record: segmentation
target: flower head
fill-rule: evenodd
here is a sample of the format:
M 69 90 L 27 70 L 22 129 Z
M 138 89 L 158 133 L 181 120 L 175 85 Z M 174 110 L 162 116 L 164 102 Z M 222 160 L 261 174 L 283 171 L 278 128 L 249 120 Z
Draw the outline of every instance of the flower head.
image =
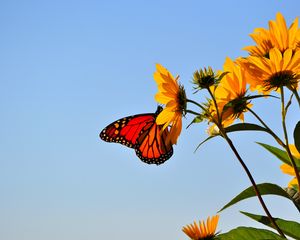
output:
M 209 217 L 207 218 L 206 223 L 202 220 L 201 222 L 200 220 L 198 225 L 195 220 L 193 224 L 190 224 L 182 228 L 182 231 L 193 240 L 198 240 L 207 239 L 205 240 L 213 239 L 217 234 L 215 233 L 216 231 L 217 226 L 219 218 L 219 215 L 216 215 L 211 218 Z
M 206 89 L 210 88 L 210 87 L 218 84 L 219 79 L 217 75 L 210 66 L 207 68 L 201 69 L 194 72 L 193 77 L 193 82 L 196 86 L 193 88 L 197 90 Z
M 293 52 L 290 48 L 281 53 L 279 49 L 274 48 L 269 51 L 269 58 L 263 57 L 250 56 L 244 59 L 240 59 L 240 62 L 247 71 L 248 81 L 251 90 L 257 90 L 265 94 L 269 94 L 270 91 L 279 89 L 284 86 L 288 87 L 292 91 L 297 89 L 298 87 L 300 72 L 300 51 Z
M 269 21 L 269 28 L 271 41 L 274 47 L 278 48 L 282 53 L 287 49 L 289 48 L 291 49 L 295 49 L 299 40 L 300 40 L 300 31 L 298 27 L 298 19 L 297 17 L 291 25 L 289 29 L 288 29 L 284 18 L 282 14 L 281 13 L 277 13 L 275 22 L 274 20 Z
M 276 20 L 269 21 L 269 29 L 259 28 L 255 29 L 253 33 L 249 36 L 254 40 L 256 45 L 252 46 L 248 46 L 243 49 L 248 51 L 250 55 L 255 56 L 266 57 L 268 58 L 270 50 L 275 47 L 281 51 L 282 53 L 289 48 L 294 50 L 299 47 L 300 35 L 300 30 L 298 27 L 298 19 L 297 17 L 288 29 L 284 18 L 281 13 L 277 13 Z
M 229 126 L 231 124 L 237 119 L 244 121 L 244 112 L 253 105 L 249 101 L 246 95 L 247 90 L 246 87 L 246 80 L 245 73 L 240 65 L 234 62 L 230 58 L 226 58 L 226 60 L 223 67 L 226 74 L 221 80 L 214 92 L 215 102 L 211 100 L 208 105 L 208 109 L 207 111 L 211 114 L 205 114 L 211 116 L 210 122 L 218 123 L 219 124 L 221 123 L 223 127 Z M 215 128 L 215 124 L 208 131 L 209 133 L 213 133 Z M 215 103 L 218 107 L 216 109 Z
M 298 186 L 298 183 L 296 177 L 295 171 L 293 167 L 287 164 L 282 164 L 280 167 L 283 173 L 293 176 L 295 177 L 289 182 L 288 187 Z M 300 160 L 300 154 L 296 148 L 295 145 L 290 144 L 289 147 L 294 158 L 296 162 L 299 162 Z
M 269 31 L 263 28 L 256 28 L 252 34 L 250 34 L 250 37 L 255 41 L 256 45 L 254 46 L 248 46 L 244 48 L 243 49 L 249 52 L 250 55 L 255 56 L 261 56 L 268 57 L 269 51 L 269 50 L 273 48 L 273 45 L 270 38 L 270 34 Z
M 166 141 L 169 142 L 169 140 L 171 144 L 176 144 L 178 138 L 180 134 L 182 127 L 182 116 L 186 110 L 186 96 L 184 88 L 178 83 L 179 75 L 175 79 L 172 75 L 168 70 L 158 63 L 156 66 L 156 71 L 154 74 L 154 78 L 158 86 L 158 92 L 155 96 L 156 101 L 161 104 L 164 104 L 165 106 L 164 110 L 159 114 L 155 122 L 160 125 L 164 125 L 164 129 L 170 126 L 170 132 Z

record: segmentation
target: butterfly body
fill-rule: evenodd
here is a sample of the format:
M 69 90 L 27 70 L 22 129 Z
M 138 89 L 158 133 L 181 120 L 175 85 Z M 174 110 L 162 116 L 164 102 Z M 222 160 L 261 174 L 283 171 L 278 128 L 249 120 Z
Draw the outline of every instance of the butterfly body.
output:
M 107 142 L 113 142 L 122 144 L 130 148 L 134 148 L 137 156 L 144 162 L 150 164 L 156 164 L 158 165 L 163 163 L 171 157 L 173 153 L 173 149 L 171 143 L 167 143 L 166 139 L 169 132 L 168 128 L 163 130 L 163 126 L 155 124 L 156 118 L 161 111 L 162 111 L 162 107 L 158 106 L 156 113 L 151 113 L 139 114 L 122 118 L 110 124 L 105 128 L 101 131 L 100 136 L 101 139 Z

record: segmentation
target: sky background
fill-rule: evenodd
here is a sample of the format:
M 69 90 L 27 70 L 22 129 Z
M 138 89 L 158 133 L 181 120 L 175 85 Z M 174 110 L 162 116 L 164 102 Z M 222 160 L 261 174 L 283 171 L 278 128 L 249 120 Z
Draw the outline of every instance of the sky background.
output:
M 279 1 L 157 1 L 94 1 L 90 0 L 80 1 L 55 0 L 51 1 L 0 1 L 0 163 L 0 240 L 43 240 L 158 239 L 187 239 L 181 230 L 182 226 L 214 214 L 233 197 L 251 184 L 223 139 L 213 139 L 194 153 L 197 144 L 207 137 L 205 123 L 184 129 L 192 119 L 188 115 L 183 122 L 184 128 L 170 160 L 160 166 L 147 165 L 136 157 L 134 151 L 118 144 L 110 144 L 100 140 L 98 134 L 109 123 L 122 117 L 140 113 L 155 112 L 157 105 L 153 97 L 157 90 L 153 77 L 156 63 L 161 63 L 175 75 L 179 73 L 181 83 L 185 86 L 188 96 L 196 101 L 204 98 L 199 94 L 194 96 L 191 82 L 192 73 L 201 67 L 211 66 L 215 69 L 221 69 L 226 57 L 247 56 L 242 48 L 253 43 L 248 34 L 258 27 L 268 27 L 267 22 L 279 11 L 285 16 L 288 26 L 299 15 L 300 4 L 299 0 Z M 262 133 L 243 133 L 230 135 L 258 183 L 272 182 L 285 187 L 290 179 L 279 171 L 280 162 L 253 142 L 258 141 L 276 145 L 272 138 Z M 222 233 L 241 225 L 263 227 L 239 213 L 240 210 L 264 214 L 256 199 L 250 199 L 222 212 L 218 228 Z M 254 102 L 254 109 L 281 135 L 279 101 L 260 98 Z M 285 199 L 268 195 L 265 200 L 274 216 L 299 221 L 299 216 L 294 206 Z M 290 132 L 299 118 L 296 113 L 297 108 L 292 108 L 287 118 Z M 246 115 L 246 122 L 256 122 L 251 116 Z

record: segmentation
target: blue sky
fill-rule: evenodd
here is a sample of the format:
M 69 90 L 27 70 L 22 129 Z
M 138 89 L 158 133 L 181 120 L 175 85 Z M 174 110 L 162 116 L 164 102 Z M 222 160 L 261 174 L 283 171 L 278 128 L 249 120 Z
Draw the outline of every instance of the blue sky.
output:
M 169 69 L 174 75 L 179 74 L 189 96 L 197 101 L 201 96 L 192 95 L 191 75 L 196 69 L 209 65 L 219 70 L 227 56 L 233 58 L 247 54 L 241 48 L 253 43 L 248 35 L 257 27 L 267 27 L 268 20 L 273 19 L 279 10 L 290 24 L 299 14 L 300 2 L 295 0 L 285 1 L 94 1 L 15 1 L 0 1 L 0 107 L 1 111 L 0 140 L 0 238 L 7 240 L 44 240 L 149 239 L 187 239 L 181 231 L 181 226 L 214 214 L 233 197 L 249 185 L 249 181 L 226 144 L 220 139 L 214 139 L 194 153 L 195 148 L 200 141 L 206 138 L 206 124 L 200 124 L 183 131 L 177 144 L 174 148 L 174 156 L 160 167 L 143 164 L 135 155 L 133 150 L 117 144 L 109 144 L 99 140 L 98 133 L 109 123 L 123 116 L 155 111 L 157 105 L 153 97 L 157 90 L 153 77 L 156 63 L 160 63 Z M 261 133 L 244 133 L 231 136 L 258 182 L 272 182 L 285 187 L 290 178 L 279 171 L 280 163 L 253 142 L 260 141 L 276 145 L 271 138 Z M 240 214 L 239 210 L 264 214 L 255 198 L 223 211 L 218 229 L 224 232 L 240 225 L 260 226 Z M 280 108 L 275 100 L 264 101 L 256 100 L 261 106 L 253 106 L 272 127 L 280 132 Z M 300 221 L 294 207 L 284 199 L 276 197 L 265 197 L 274 216 Z M 287 120 L 291 129 L 297 121 L 296 113 L 292 111 Z M 183 124 L 187 126 L 191 119 L 188 115 Z M 253 118 L 246 115 L 246 120 L 253 123 Z

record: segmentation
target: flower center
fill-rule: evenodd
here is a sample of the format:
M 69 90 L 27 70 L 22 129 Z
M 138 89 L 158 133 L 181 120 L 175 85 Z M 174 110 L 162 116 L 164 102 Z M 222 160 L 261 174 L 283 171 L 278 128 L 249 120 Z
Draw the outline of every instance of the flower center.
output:
M 186 100 L 187 102 L 186 95 L 183 85 L 179 85 L 179 89 L 177 97 L 178 107 L 179 108 L 178 111 L 179 111 L 184 114 L 185 114 L 187 105 Z
M 299 80 L 299 76 L 298 76 L 291 71 L 287 70 L 283 71 L 282 71 L 274 73 L 270 78 L 265 81 L 264 85 L 263 85 L 266 91 L 273 89 L 277 90 L 279 88 L 285 86 L 289 88 L 290 89 L 295 89 L 297 86 Z
M 242 113 L 246 111 L 247 107 L 247 104 L 248 106 L 249 102 L 246 96 L 244 95 L 247 93 L 243 92 L 239 94 L 238 97 L 237 97 L 226 104 L 223 109 L 223 112 L 230 111 L 234 118 L 239 118 L 239 117 Z

